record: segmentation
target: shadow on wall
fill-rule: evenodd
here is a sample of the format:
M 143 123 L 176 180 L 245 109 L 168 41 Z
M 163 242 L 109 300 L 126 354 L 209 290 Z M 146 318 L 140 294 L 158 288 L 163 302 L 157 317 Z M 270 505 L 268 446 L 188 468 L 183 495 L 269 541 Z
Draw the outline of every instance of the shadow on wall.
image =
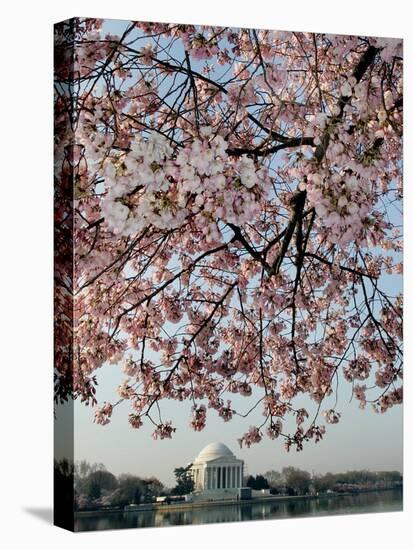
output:
M 51 508 L 26 508 L 25 507 L 24 512 L 40 519 L 49 524 L 53 524 L 53 509 Z

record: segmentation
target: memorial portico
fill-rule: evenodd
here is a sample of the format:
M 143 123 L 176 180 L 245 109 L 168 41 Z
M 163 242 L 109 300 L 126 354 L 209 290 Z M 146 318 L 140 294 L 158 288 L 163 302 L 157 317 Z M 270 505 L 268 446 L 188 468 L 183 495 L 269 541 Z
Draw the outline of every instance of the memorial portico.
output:
M 201 492 L 215 491 L 225 490 L 226 493 L 231 490 L 237 491 L 243 484 L 243 472 L 244 464 L 243 460 L 237 459 L 227 446 L 222 443 L 211 443 L 204 448 L 195 459 L 191 467 L 194 483 L 194 492 Z

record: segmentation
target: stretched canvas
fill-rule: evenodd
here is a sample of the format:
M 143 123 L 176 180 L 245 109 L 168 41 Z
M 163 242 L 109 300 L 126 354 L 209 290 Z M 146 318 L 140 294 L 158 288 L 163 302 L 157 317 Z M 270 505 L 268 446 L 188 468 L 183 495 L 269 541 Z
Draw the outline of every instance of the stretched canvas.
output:
M 55 525 L 76 531 L 272 519 L 303 516 L 402 510 L 402 158 L 403 64 L 402 39 L 180 24 L 74 18 L 55 25 Z

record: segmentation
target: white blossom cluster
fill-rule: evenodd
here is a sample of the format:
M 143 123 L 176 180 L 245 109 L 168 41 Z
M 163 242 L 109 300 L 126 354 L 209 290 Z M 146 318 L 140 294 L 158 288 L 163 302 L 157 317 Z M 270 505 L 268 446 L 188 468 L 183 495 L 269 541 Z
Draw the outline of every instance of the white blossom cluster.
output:
M 116 234 L 128 235 L 141 230 L 149 224 L 164 230 L 180 227 L 190 215 L 199 215 L 198 225 L 208 236 L 218 237 L 216 220 L 235 223 L 244 223 L 260 213 L 260 198 L 265 192 L 267 173 L 265 169 L 257 166 L 252 159 L 243 155 L 239 157 L 228 157 L 227 150 L 228 144 L 221 135 L 211 137 L 209 128 L 204 128 L 200 139 L 194 139 L 190 146 L 181 149 L 174 159 L 172 155 L 173 151 L 167 139 L 160 134 L 152 133 L 148 139 L 136 138 L 124 158 L 108 159 L 104 171 L 105 184 L 107 191 L 102 203 L 102 211 L 107 223 Z

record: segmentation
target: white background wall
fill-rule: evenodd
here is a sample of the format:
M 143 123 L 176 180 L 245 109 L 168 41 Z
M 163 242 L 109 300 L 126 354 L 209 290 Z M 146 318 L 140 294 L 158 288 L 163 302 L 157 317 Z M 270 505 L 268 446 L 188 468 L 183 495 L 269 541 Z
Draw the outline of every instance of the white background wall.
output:
M 403 541 L 408 535 L 408 514 L 411 510 L 411 405 L 406 404 L 406 513 L 293 520 L 103 532 L 74 535 L 50 526 L 52 495 L 52 138 L 52 23 L 74 15 L 147 20 L 175 21 L 296 30 L 409 37 L 411 30 L 406 1 L 353 0 L 324 2 L 315 0 L 234 2 L 229 0 L 187 1 L 128 1 L 86 0 L 26 2 L 15 0 L 3 3 L 0 38 L 1 147 L 0 212 L 1 242 L 1 370 L 1 514 L 0 543 L 3 548 L 56 548 L 63 550 L 76 546 L 76 550 L 98 546 L 102 550 L 125 547 L 195 548 L 201 550 L 211 546 L 211 539 L 220 540 L 223 547 L 250 548 L 258 544 L 295 549 L 301 547 L 322 549 L 407 548 Z M 408 127 L 409 146 L 406 150 L 406 244 L 412 243 L 410 208 L 413 200 L 410 192 L 412 123 Z M 412 46 L 410 37 L 404 42 L 408 82 L 405 121 L 412 120 L 411 99 Z M 406 318 L 406 334 L 412 334 L 409 282 L 413 280 L 410 266 L 405 273 L 408 314 Z M 405 350 L 411 358 L 411 346 L 407 341 Z M 411 257 L 411 246 L 407 246 L 406 261 Z

